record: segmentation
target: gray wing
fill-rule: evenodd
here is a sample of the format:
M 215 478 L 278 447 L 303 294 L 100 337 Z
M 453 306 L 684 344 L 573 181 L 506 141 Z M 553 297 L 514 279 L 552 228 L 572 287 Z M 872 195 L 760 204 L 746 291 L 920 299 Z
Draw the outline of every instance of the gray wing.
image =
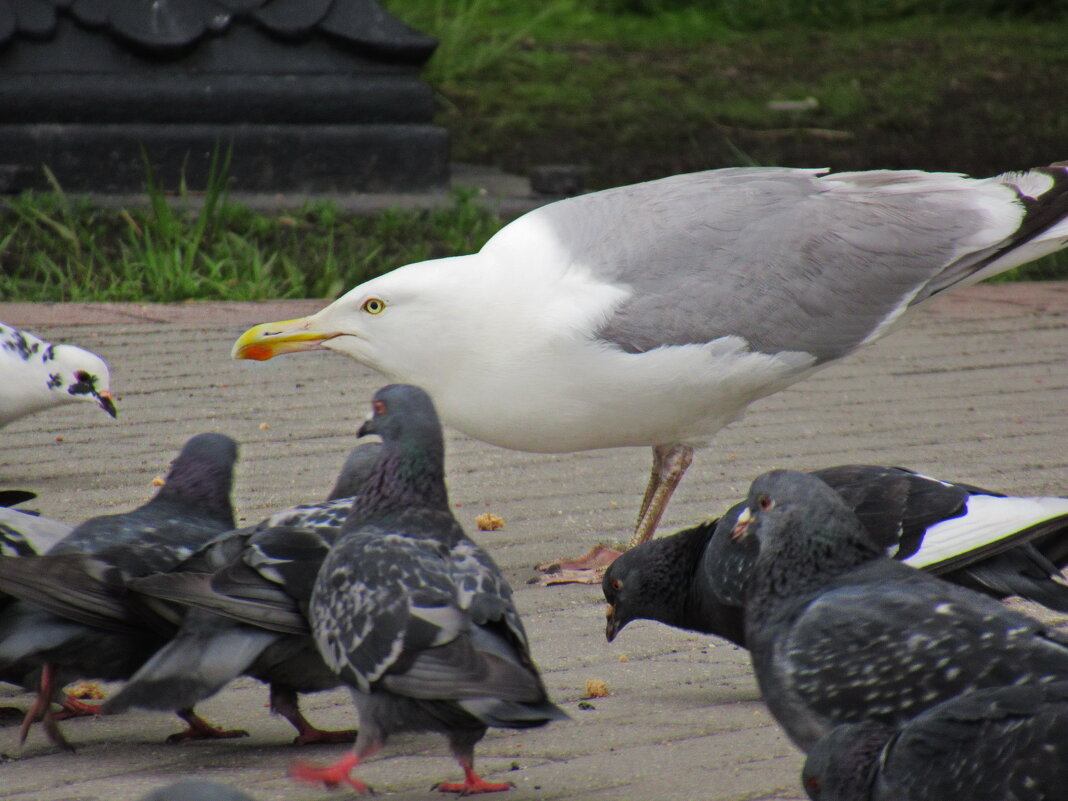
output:
M 312 628 L 326 663 L 344 679 L 365 692 L 400 660 L 402 653 L 440 646 L 455 640 L 466 624 L 466 614 L 459 608 L 445 548 L 429 540 L 417 540 L 368 525 L 344 537 L 334 546 L 319 572 L 309 609 Z
M 905 724 L 882 759 L 874 787 L 877 801 L 907 798 L 965 798 L 988 801 L 1010 798 L 1020 801 L 1052 801 L 1068 797 L 1068 684 L 1060 682 L 1049 685 L 1024 685 L 980 690 L 948 701 Z
M 975 180 L 972 191 L 941 191 L 964 180 L 956 176 L 918 173 L 878 172 L 818 176 L 818 171 L 757 168 L 720 170 L 679 176 L 569 199 L 534 212 L 538 224 L 548 224 L 576 263 L 592 271 L 595 278 L 628 290 L 631 296 L 616 307 L 596 335 L 629 352 L 643 352 L 665 345 L 702 344 L 727 336 L 740 336 L 759 352 L 804 351 L 825 362 L 848 353 L 909 305 L 977 270 L 1018 226 L 996 216 L 1024 218 L 1024 209 L 1011 188 Z M 987 228 L 1009 229 L 995 236 Z M 902 190 L 910 180 L 916 188 Z
M 868 717 L 894 722 L 905 719 L 941 700 L 978 687 L 1068 677 L 1068 644 L 1039 622 L 1006 609 L 997 602 L 930 577 L 893 562 L 879 560 L 856 575 L 857 584 L 833 588 L 805 607 L 781 642 L 779 668 L 814 714 L 834 722 L 856 721 Z

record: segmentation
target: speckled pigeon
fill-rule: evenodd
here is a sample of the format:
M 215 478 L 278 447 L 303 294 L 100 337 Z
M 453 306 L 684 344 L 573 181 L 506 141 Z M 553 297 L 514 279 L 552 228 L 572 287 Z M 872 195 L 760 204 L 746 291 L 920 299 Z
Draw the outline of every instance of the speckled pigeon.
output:
M 475 773 L 473 750 L 489 726 L 519 728 L 539 726 L 567 716 L 550 701 L 529 652 L 526 636 L 507 583 L 488 554 L 468 538 L 450 511 L 444 480 L 444 448 L 440 424 L 429 397 L 420 388 L 393 384 L 378 391 L 373 400 L 373 416 L 363 430 L 383 437 L 384 452 L 371 479 L 320 570 L 311 598 L 310 616 L 313 632 L 325 660 L 351 688 L 360 721 L 355 751 L 328 768 L 299 764 L 292 769 L 296 779 L 333 786 L 344 782 L 364 792 L 367 788 L 350 771 L 383 746 L 390 734 L 403 731 L 435 731 L 445 734 L 464 773 L 463 783 L 436 785 L 440 791 L 467 794 L 507 790 L 508 783 L 488 783 Z
M 162 487 L 149 502 L 129 512 L 90 518 L 42 556 L 0 558 L 0 590 L 21 599 L 5 608 L 0 616 L 0 679 L 28 686 L 38 683 L 38 701 L 26 716 L 20 736 L 24 739 L 33 720 L 42 715 L 48 735 L 59 746 L 70 748 L 55 722 L 50 703 L 58 688 L 76 678 L 128 679 L 174 630 L 126 590 L 126 582 L 135 577 L 170 569 L 214 536 L 234 528 L 230 493 L 238 445 L 222 434 L 199 434 L 188 441 L 174 461 Z M 190 708 L 180 713 L 190 721 L 198 720 Z
M 1068 640 L 1048 626 L 1010 610 L 989 597 L 949 583 L 890 558 L 836 492 L 815 476 L 780 469 L 758 477 L 752 484 L 746 505 L 731 533 L 734 540 L 755 539 L 760 549 L 745 589 L 745 636 L 764 701 L 795 744 L 805 751 L 836 724 L 873 719 L 894 726 L 955 695 L 978 688 L 1068 678 Z
M 818 741 L 808 754 L 802 776 L 803 786 L 814 801 L 1068 801 L 1068 683 L 1056 682 L 980 689 L 942 702 L 896 727 L 873 721 L 839 725 Z
M 326 502 L 306 504 L 275 514 L 256 527 L 239 530 L 214 541 L 170 573 L 150 576 L 128 583 L 135 591 L 187 605 L 179 631 L 103 706 L 106 713 L 120 712 L 132 706 L 165 711 L 186 708 L 211 696 L 240 674 L 250 675 L 270 685 L 270 708 L 290 721 L 298 732 L 295 743 L 352 742 L 356 731 L 324 731 L 313 726 L 301 713 L 297 693 L 317 692 L 338 686 L 341 680 L 323 662 L 308 631 L 304 613 L 316 573 L 380 454 L 380 442 L 364 442 L 351 451 Z M 293 625 L 281 631 L 268 625 L 281 614 Z M 168 740 L 183 739 L 187 733 L 179 732 Z
M 116 407 L 110 392 L 110 374 L 107 364 L 97 355 L 78 347 L 64 344 L 54 345 L 19 329 L 0 323 L 0 428 L 22 417 L 57 406 L 79 401 L 88 401 L 96 404 L 113 417 L 117 416 Z
M 845 465 L 811 472 L 835 490 L 888 553 L 915 566 L 921 566 L 947 580 L 1000 598 L 1015 594 L 1062 611 L 1068 611 L 1068 589 L 1057 568 L 1068 560 L 1068 497 L 1011 497 L 970 485 L 947 482 L 898 467 Z M 719 521 L 715 520 L 651 541 L 623 554 L 608 570 L 601 586 L 609 604 L 606 634 L 610 642 L 627 623 L 636 619 L 653 619 L 676 627 L 712 634 L 744 646 L 742 619 L 743 589 L 757 551 L 755 540 L 732 541 L 729 535 L 745 503 L 734 505 Z

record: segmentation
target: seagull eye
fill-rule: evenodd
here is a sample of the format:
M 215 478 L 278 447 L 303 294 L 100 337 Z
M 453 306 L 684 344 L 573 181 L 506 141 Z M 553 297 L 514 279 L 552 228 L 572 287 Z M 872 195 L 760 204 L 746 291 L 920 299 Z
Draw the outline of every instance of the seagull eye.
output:
M 759 508 L 763 511 L 767 511 L 771 509 L 775 506 L 774 500 L 769 496 L 765 494 L 759 495 L 758 502 Z
M 75 374 L 75 378 L 80 382 L 87 383 L 91 382 L 93 377 L 88 372 L 84 371 L 77 371 Z
M 364 301 L 361 307 L 361 309 L 373 315 L 380 314 L 386 307 L 385 301 L 375 297 L 371 297 Z

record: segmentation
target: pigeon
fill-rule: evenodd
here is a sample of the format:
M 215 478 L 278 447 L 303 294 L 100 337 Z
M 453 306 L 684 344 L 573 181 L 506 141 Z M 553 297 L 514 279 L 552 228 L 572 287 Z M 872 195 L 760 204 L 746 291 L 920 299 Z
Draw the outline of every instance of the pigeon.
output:
M 53 345 L 29 333 L 0 323 L 0 394 L 0 427 L 31 414 L 68 403 L 79 401 L 93 402 L 114 418 L 117 411 L 110 389 L 110 375 L 108 366 L 99 356 L 75 346 L 65 344 Z
M 953 697 L 894 727 L 875 720 L 844 724 L 834 728 L 808 752 L 801 781 L 812 801 L 928 801 L 936 799 L 967 799 L 971 801 L 1063 801 L 1068 798 L 1068 682 L 985 688 Z
M 815 476 L 779 469 L 756 478 L 730 536 L 737 540 L 754 539 L 759 550 L 744 591 L 744 635 L 761 693 L 770 711 L 797 747 L 806 752 L 837 724 L 872 720 L 894 726 L 951 697 L 985 687 L 1068 680 L 1068 638 L 1038 621 L 1010 610 L 990 597 L 947 582 L 890 558 L 837 493 Z
M 392 384 L 379 390 L 372 400 L 373 414 L 360 433 L 377 433 L 383 440 L 383 454 L 318 573 L 310 599 L 309 618 L 313 635 L 326 662 L 351 689 L 360 722 L 354 751 L 329 767 L 299 763 L 290 771 L 297 780 L 334 786 L 345 783 L 364 793 L 369 789 L 350 772 L 382 747 L 392 732 L 431 731 L 444 733 L 464 773 L 464 782 L 436 784 L 439 791 L 467 794 L 508 790 L 510 784 L 485 782 L 474 770 L 474 747 L 490 727 L 524 728 L 542 726 L 567 714 L 551 703 L 530 654 L 525 631 L 514 605 L 510 587 L 488 554 L 468 538 L 450 511 L 444 479 L 444 445 L 440 424 L 429 396 L 418 387 Z
M 57 689 L 72 680 L 80 678 L 115 680 L 129 678 L 166 640 L 172 629 L 126 590 L 125 583 L 133 577 L 169 570 L 214 536 L 234 528 L 230 493 L 238 445 L 226 435 L 209 433 L 195 436 L 183 445 L 162 486 L 151 500 L 132 511 L 92 518 L 79 525 L 44 555 L 0 559 L 0 590 L 20 599 L 0 612 L 0 679 L 25 686 L 38 685 L 38 699 L 24 720 L 20 736 L 24 740 L 33 721 L 41 715 L 49 738 L 60 747 L 72 749 L 56 723 L 50 704 Z M 204 723 L 189 709 L 180 713 L 193 726 Z
M 414 263 L 367 281 L 309 317 L 257 325 L 240 336 L 231 353 L 236 358 L 264 360 L 283 353 L 326 349 L 345 354 L 395 380 L 420 384 L 431 394 L 445 421 L 468 435 L 499 446 L 534 452 L 566 452 L 624 446 L 653 446 L 653 467 L 630 547 L 650 539 L 675 488 L 700 447 L 760 398 L 773 394 L 885 335 L 927 300 L 1061 249 L 1068 243 L 1068 166 L 1059 165 L 985 179 L 916 171 L 829 172 L 814 169 L 734 168 L 680 175 L 561 200 L 532 211 L 505 226 L 476 254 Z M 547 564 L 580 569 L 598 566 L 603 555 L 591 551 L 587 558 Z M 573 578 L 599 584 L 600 571 Z
M 9 491 L 1 493 L 6 496 L 3 503 L 0 503 L 0 556 L 24 556 L 44 553 L 71 532 L 73 527 L 67 523 L 41 516 L 35 512 L 11 508 L 36 497 L 35 493 L 24 491 Z
M 1068 588 L 1058 570 L 1068 562 L 1068 497 L 1012 497 L 966 484 L 948 482 L 899 467 L 844 464 L 811 472 L 837 492 L 891 556 L 955 582 L 998 598 L 1015 594 L 1062 612 L 1068 612 Z M 619 557 L 607 571 L 601 585 L 608 605 L 606 636 L 610 642 L 626 624 L 635 619 L 650 619 L 681 628 L 719 636 L 745 646 L 741 610 L 744 603 L 744 586 L 756 556 L 755 541 L 732 542 L 729 535 L 745 503 L 733 506 L 723 517 L 638 546 Z
M 326 502 L 301 505 L 274 515 L 259 525 L 215 539 L 171 572 L 129 581 L 127 586 L 136 592 L 188 605 L 176 634 L 135 673 L 121 690 L 102 706 L 108 715 L 136 707 L 161 710 L 186 709 L 214 694 L 238 675 L 250 675 L 270 685 L 270 709 L 288 719 L 297 730 L 296 744 L 352 742 L 355 731 L 324 731 L 313 726 L 299 710 L 298 694 L 333 689 L 341 680 L 324 663 L 310 635 L 303 613 L 318 569 L 381 452 L 380 442 L 364 442 L 351 451 Z M 251 593 L 258 602 L 269 598 L 285 605 L 296 620 L 299 631 L 267 629 L 241 615 L 247 610 L 242 598 Z M 303 587 L 303 603 L 285 592 L 297 582 Z M 240 610 L 236 617 L 225 615 L 233 604 Z M 168 737 L 172 742 L 186 737 L 186 731 Z M 229 589 L 239 597 L 225 595 Z
M 141 801 L 255 801 L 252 797 L 241 791 L 215 782 L 201 779 L 184 779 L 156 789 L 141 798 Z

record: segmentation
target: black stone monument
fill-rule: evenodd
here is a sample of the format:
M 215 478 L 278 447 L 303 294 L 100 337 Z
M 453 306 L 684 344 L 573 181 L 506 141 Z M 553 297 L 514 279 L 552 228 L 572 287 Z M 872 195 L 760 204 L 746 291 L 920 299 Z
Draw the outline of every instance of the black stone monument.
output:
M 66 191 L 109 193 L 141 191 L 145 177 L 144 153 L 150 160 L 158 183 L 172 189 L 183 176 L 190 189 L 204 188 L 213 151 L 232 147 L 231 190 L 252 192 L 421 191 L 445 187 L 448 179 L 448 145 L 446 131 L 431 125 L 434 97 L 418 71 L 433 52 L 437 41 L 409 28 L 371 0 L 0 0 L 0 192 L 48 186 L 42 165 L 47 165 Z

